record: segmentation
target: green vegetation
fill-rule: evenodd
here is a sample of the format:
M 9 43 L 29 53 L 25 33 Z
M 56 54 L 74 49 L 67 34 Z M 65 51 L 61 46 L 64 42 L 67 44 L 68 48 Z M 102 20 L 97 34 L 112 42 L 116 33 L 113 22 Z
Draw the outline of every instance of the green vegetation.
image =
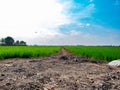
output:
M 73 53 L 80 56 L 85 56 L 90 58 L 102 60 L 111 61 L 116 59 L 120 59 L 120 47 L 114 46 L 66 46 L 65 48 L 69 50 Z
M 45 56 L 55 53 L 59 51 L 60 47 L 56 46 L 0 46 L 0 59 L 15 58 L 27 58 L 36 57 Z
M 55 53 L 59 51 L 61 47 L 57 46 L 0 46 L 0 59 L 15 58 L 29 58 L 36 57 L 47 56 L 51 54 Z M 79 56 L 84 56 L 94 59 L 101 60 L 112 61 L 110 60 L 120 59 L 120 47 L 110 46 L 65 46 L 65 48 L 69 50 L 73 53 Z
M 3 46 L 26 46 L 27 45 L 25 41 L 18 41 L 20 40 L 15 41 L 14 38 L 13 38 L 9 36 L 5 38 L 1 38 L 0 41 L 0 45 Z

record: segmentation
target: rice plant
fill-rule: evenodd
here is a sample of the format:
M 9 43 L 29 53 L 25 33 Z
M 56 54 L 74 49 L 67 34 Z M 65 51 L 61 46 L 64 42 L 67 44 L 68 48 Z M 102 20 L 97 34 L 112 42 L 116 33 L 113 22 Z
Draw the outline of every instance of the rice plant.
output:
M 0 46 L 0 59 L 15 58 L 27 58 L 36 57 L 47 56 L 54 53 L 58 52 L 60 48 L 59 46 Z
M 116 46 L 67 46 L 64 48 L 66 48 L 72 52 L 73 53 L 79 56 L 85 56 L 90 58 L 102 60 L 111 61 L 116 59 L 120 59 L 120 47 Z

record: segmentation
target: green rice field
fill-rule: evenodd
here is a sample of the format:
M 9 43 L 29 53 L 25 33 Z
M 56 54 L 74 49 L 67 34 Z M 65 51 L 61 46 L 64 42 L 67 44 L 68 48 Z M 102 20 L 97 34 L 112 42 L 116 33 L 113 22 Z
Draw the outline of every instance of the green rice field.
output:
M 58 46 L 0 46 L 0 59 L 16 58 L 29 58 L 36 57 L 47 56 L 54 53 L 58 52 L 60 49 L 60 47 Z
M 94 59 L 107 61 L 111 61 L 116 59 L 120 59 L 120 47 L 118 46 L 66 46 L 65 48 L 69 50 L 73 53 L 79 56 L 84 56 Z
M 0 59 L 16 58 L 32 58 L 36 57 L 47 56 L 51 54 L 56 53 L 60 50 L 61 47 L 59 46 L 0 46 Z M 73 53 L 79 56 L 84 56 L 89 57 L 89 58 L 98 60 L 111 61 L 116 59 L 120 59 L 120 47 L 116 46 L 66 46 L 64 47 Z

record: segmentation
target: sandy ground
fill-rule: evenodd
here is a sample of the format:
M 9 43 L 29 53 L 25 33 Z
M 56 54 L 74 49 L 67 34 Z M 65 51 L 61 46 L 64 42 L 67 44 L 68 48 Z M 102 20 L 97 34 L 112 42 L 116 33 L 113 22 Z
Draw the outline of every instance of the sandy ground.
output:
M 0 61 L 0 90 L 120 90 L 120 68 L 115 68 L 107 66 L 106 63 L 99 62 L 89 60 L 88 58 L 84 57 L 79 58 L 63 48 L 58 52 L 59 53 L 50 56 L 38 58 L 28 59 L 9 59 Z

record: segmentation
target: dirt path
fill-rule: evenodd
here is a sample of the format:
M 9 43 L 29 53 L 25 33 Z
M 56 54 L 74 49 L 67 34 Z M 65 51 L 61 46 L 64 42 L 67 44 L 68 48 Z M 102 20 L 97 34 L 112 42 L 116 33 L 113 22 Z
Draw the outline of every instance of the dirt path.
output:
M 0 61 L 0 90 L 120 90 L 120 68 L 112 68 L 108 66 L 104 63 L 97 63 L 97 64 L 88 60 L 87 58 L 79 58 L 75 56 L 64 48 L 62 48 L 57 54 L 46 57 L 37 58 L 31 59 L 10 59 L 2 61 Z M 80 60 L 83 62 L 78 62 L 78 60 Z
M 72 53 L 64 48 L 60 48 L 62 49 L 58 52 L 58 55 L 62 55 L 65 56 L 72 55 Z

